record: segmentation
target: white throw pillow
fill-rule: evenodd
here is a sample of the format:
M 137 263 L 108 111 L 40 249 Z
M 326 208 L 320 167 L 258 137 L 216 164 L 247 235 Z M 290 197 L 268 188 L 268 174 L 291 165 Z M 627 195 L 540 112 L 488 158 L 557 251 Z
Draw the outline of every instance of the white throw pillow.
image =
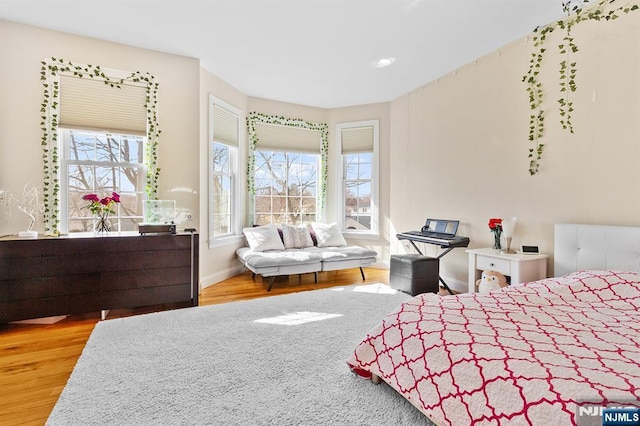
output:
M 319 247 L 346 246 L 347 243 L 343 236 L 341 231 L 336 223 L 328 224 L 317 223 L 313 223 L 312 226 L 316 235 L 317 243 L 318 248 Z
M 268 250 L 284 250 L 285 248 L 283 243 L 279 235 L 276 225 L 272 224 L 261 226 L 244 228 L 243 233 L 245 236 L 250 247 L 253 251 L 260 252 Z
M 282 225 L 284 244 L 285 248 L 300 248 L 311 247 L 314 245 L 307 225 L 294 226 L 286 224 Z

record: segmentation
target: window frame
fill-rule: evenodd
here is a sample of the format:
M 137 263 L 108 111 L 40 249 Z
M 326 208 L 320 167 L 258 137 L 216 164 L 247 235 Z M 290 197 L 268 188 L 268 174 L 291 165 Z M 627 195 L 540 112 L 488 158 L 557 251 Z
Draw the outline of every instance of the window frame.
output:
M 243 143 L 244 130 L 241 124 L 244 120 L 241 110 L 209 93 L 208 124 L 209 122 L 208 143 L 207 185 L 208 205 L 207 219 L 208 229 L 208 248 L 213 248 L 242 242 L 242 226 L 243 206 L 241 181 L 239 177 L 240 161 L 244 154 Z M 219 235 L 214 234 L 214 196 L 213 179 L 217 174 L 214 169 L 214 143 L 220 143 L 229 146 L 229 175 L 231 175 L 231 188 L 232 192 L 230 206 L 230 233 Z M 238 146 L 236 147 L 223 142 L 214 140 L 214 106 L 221 107 L 238 119 Z
M 253 216 L 255 208 L 254 198 L 255 194 L 254 176 L 255 172 L 254 167 L 254 152 L 260 144 L 260 137 L 257 131 L 257 126 L 259 123 L 285 126 L 298 127 L 318 132 L 320 146 L 319 152 L 321 157 L 319 191 L 318 195 L 319 211 L 318 221 L 322 221 L 325 214 L 326 206 L 329 156 L 328 125 L 325 123 L 319 123 L 309 122 L 305 120 L 265 114 L 256 112 L 250 112 L 247 116 L 248 149 L 246 173 L 247 180 L 249 224 L 251 224 L 255 221 Z M 270 146 L 271 150 L 277 147 Z
M 69 165 L 90 166 L 117 167 L 134 167 L 139 169 L 143 180 L 141 188 L 137 188 L 136 192 L 142 194 L 142 201 L 148 199 L 148 195 L 145 190 L 148 183 L 148 167 L 144 160 L 140 163 L 90 160 L 71 160 L 70 155 L 68 139 L 69 135 L 67 132 L 77 131 L 78 132 L 99 134 L 104 136 L 111 135 L 138 137 L 143 138 L 142 154 L 144 158 L 144 153 L 147 149 L 148 139 L 146 136 L 130 135 L 108 131 L 93 129 L 81 129 L 59 128 L 58 131 L 59 150 L 62 154 L 59 159 L 60 163 L 60 168 L 63 172 L 60 176 L 60 196 L 61 204 L 59 228 L 61 233 L 66 234 L 82 234 L 82 232 L 69 232 L 69 177 L 68 169 Z M 116 214 L 110 217 L 118 222 L 118 233 L 135 232 L 135 230 L 131 231 L 121 231 L 121 225 L 122 215 L 120 206 L 116 205 Z M 102 195 L 94 189 L 90 189 L 88 193 L 96 192 L 99 197 L 110 196 L 110 191 L 106 191 Z M 138 219 L 139 223 L 143 221 L 143 212 L 138 216 L 127 216 L 124 218 Z M 115 192 L 122 193 L 119 181 L 118 187 L 114 189 Z M 140 207 L 142 210 L 142 203 Z
M 340 123 L 336 125 L 336 150 L 338 169 L 338 178 L 340 183 L 337 193 L 336 211 L 341 231 L 346 238 L 363 239 L 377 239 L 380 237 L 379 204 L 379 120 L 366 120 L 364 121 L 350 122 Z M 345 187 L 346 183 L 345 174 L 345 155 L 342 151 L 342 130 L 369 126 L 373 126 L 373 143 L 371 173 L 371 225 L 369 230 L 362 230 L 346 229 L 346 206 Z
M 55 236 L 59 235 L 60 215 L 62 209 L 60 191 L 60 162 L 58 134 L 59 120 L 61 120 L 61 86 L 60 75 L 68 75 L 80 78 L 100 80 L 111 88 L 119 89 L 126 85 L 141 86 L 146 92 L 145 100 L 147 149 L 145 155 L 145 163 L 147 167 L 147 183 L 145 191 L 148 198 L 157 199 L 159 171 L 157 164 L 157 151 L 160 132 L 157 121 L 158 89 L 159 85 L 151 74 L 138 71 L 130 73 L 112 69 L 103 69 L 99 66 L 87 64 L 78 65 L 63 59 L 47 58 L 41 62 L 41 79 L 43 87 L 43 95 L 41 107 L 41 124 L 43 133 L 41 140 L 43 167 L 43 203 L 44 207 L 43 220 L 45 235 Z M 98 122 L 90 127 L 100 127 Z

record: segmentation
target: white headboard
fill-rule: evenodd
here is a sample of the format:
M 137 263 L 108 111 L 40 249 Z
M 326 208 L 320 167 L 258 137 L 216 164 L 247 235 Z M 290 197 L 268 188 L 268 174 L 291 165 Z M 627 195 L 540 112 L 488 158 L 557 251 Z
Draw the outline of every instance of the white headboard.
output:
M 640 272 L 640 227 L 574 224 L 555 224 L 554 251 L 554 276 L 561 276 L 574 271 L 589 269 L 608 269 Z

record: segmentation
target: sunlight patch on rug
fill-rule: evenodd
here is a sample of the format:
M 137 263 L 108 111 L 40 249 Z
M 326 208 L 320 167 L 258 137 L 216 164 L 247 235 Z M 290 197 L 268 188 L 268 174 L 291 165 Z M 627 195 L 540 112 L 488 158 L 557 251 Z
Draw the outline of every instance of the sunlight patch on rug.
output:
M 353 292 L 359 292 L 377 294 L 396 294 L 398 291 L 392 288 L 385 284 L 381 283 L 375 283 L 373 284 L 357 286 L 353 286 Z
M 281 325 L 297 325 L 329 319 L 344 316 L 341 314 L 335 314 L 312 312 L 296 312 L 287 314 L 274 317 L 255 320 L 254 322 Z

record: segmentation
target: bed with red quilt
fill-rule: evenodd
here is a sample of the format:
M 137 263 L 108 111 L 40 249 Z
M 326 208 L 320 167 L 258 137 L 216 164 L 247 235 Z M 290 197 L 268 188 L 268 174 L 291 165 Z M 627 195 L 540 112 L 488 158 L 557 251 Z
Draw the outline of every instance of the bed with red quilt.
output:
M 590 401 L 636 405 L 640 399 L 640 277 L 639 273 L 608 270 L 587 270 L 482 294 L 464 294 L 442 297 L 431 293 L 416 296 L 385 317 L 380 324 L 370 331 L 347 361 L 352 371 L 365 378 L 382 379 L 438 425 L 505 424 L 575 425 L 578 407 Z

